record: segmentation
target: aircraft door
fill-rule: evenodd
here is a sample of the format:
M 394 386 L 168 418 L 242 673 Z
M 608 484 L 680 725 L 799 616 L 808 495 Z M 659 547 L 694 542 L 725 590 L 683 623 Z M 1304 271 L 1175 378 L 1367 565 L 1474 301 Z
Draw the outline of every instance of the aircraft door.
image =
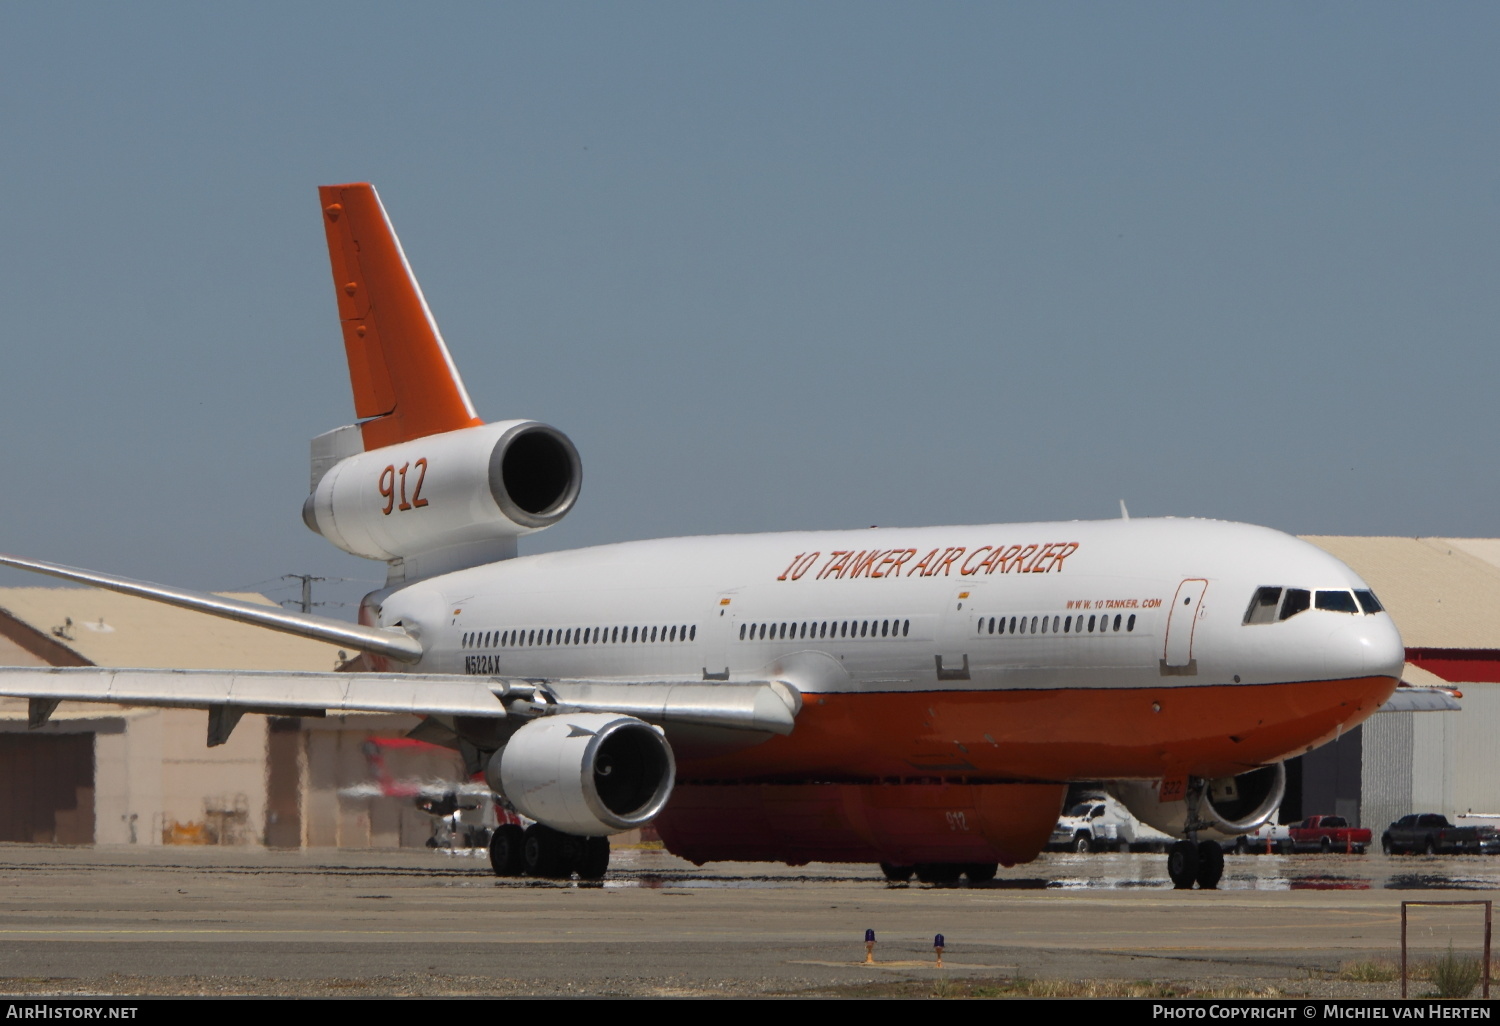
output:
M 714 604 L 705 618 L 700 639 L 703 665 L 702 672 L 704 681 L 729 680 L 729 647 L 739 618 L 734 612 L 734 597 L 732 592 L 715 596 Z
M 1203 600 L 1208 584 L 1206 579 L 1186 579 L 1181 582 L 1174 597 L 1167 621 L 1161 667 L 1163 673 L 1190 675 L 1196 673 L 1196 662 L 1193 656 L 1193 644 L 1196 627 L 1203 611 Z
M 934 657 L 937 680 L 971 680 L 970 655 L 975 652 L 974 639 L 975 625 L 978 621 L 977 589 L 970 584 L 951 593 L 947 608 L 939 615 L 936 653 Z

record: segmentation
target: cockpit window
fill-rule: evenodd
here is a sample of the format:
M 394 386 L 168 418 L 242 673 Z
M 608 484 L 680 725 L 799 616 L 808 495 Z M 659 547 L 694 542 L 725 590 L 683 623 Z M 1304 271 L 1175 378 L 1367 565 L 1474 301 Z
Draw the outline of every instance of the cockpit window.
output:
M 1311 594 L 1307 589 L 1290 588 L 1286 589 L 1279 617 L 1283 621 L 1311 607 Z
M 1283 588 L 1279 587 L 1260 587 L 1255 593 L 1243 621 L 1245 625 L 1270 623 L 1275 622 Z
M 1384 611 L 1382 606 L 1371 590 L 1355 590 L 1354 595 L 1365 614 L 1372 615 Z
M 1331 591 L 1319 590 L 1316 594 L 1316 608 L 1328 611 L 1358 614 L 1360 610 L 1352 594 L 1346 591 Z

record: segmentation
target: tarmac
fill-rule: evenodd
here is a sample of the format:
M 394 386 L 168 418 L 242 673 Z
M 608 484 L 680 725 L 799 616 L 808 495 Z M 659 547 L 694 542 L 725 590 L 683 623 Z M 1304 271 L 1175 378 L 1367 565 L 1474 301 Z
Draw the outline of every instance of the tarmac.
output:
M 0 991 L 6 994 L 591 995 L 859 995 L 886 982 L 955 980 L 1150 981 L 1195 993 L 1220 991 L 1317 996 L 1391 996 L 1397 984 L 1351 981 L 1350 965 L 1396 961 L 1402 901 L 1489 900 L 1500 890 L 1500 858 L 1360 855 L 1230 856 L 1220 890 L 1173 891 L 1166 878 L 1164 856 L 1144 854 L 1045 855 L 982 886 L 891 885 L 874 866 L 715 864 L 699 868 L 651 847 L 616 852 L 603 884 L 495 878 L 481 853 L 412 850 L 275 852 L 249 848 L 127 847 L 75 848 L 0 844 Z M 1416 907 L 1410 911 L 1414 958 L 1443 948 L 1480 949 L 1482 908 Z M 876 931 L 875 964 L 865 964 L 865 930 Z M 944 967 L 938 970 L 932 940 L 945 938 Z

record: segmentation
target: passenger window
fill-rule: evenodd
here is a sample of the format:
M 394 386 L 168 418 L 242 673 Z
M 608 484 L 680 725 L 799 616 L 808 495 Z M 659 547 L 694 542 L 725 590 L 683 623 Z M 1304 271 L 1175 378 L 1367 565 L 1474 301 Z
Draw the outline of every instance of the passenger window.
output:
M 1364 613 L 1372 615 L 1383 611 L 1383 607 L 1370 590 L 1356 590 L 1354 594 Z
M 1030 633 L 1033 634 L 1037 633 L 1038 621 L 1038 617 L 1033 616 L 1030 621 Z
M 634 626 L 630 628 L 630 638 L 631 642 L 637 642 L 639 638 L 639 628 Z
M 1052 629 L 1053 633 L 1058 633 L 1061 625 L 1061 617 L 1055 615 L 1052 619 Z
M 1360 611 L 1352 594 L 1346 591 L 1329 591 L 1319 590 L 1316 594 L 1316 607 L 1321 610 L 1356 614 Z
M 989 634 L 994 634 L 996 626 L 996 621 L 994 617 L 990 617 L 988 623 Z
M 1246 612 L 1243 622 L 1245 625 L 1262 624 L 1275 622 L 1278 605 L 1281 599 L 1282 587 L 1268 587 L 1257 589 Z
M 1121 627 L 1122 617 L 1119 613 L 1115 615 L 1113 625 L 1113 630 L 1117 633 Z
M 902 633 L 906 637 L 909 632 L 910 624 L 910 620 L 904 620 L 903 623 L 903 629 Z
M 1288 588 L 1285 592 L 1280 614 L 1278 619 L 1284 621 L 1297 614 L 1310 608 L 1311 600 L 1310 592 L 1306 589 Z
M 691 625 L 689 633 L 689 640 L 695 640 L 696 636 L 696 625 Z
M 1096 621 L 1096 615 L 1090 615 L 1087 628 L 1088 632 L 1094 632 Z
M 1046 634 L 1048 631 L 1048 618 L 1042 616 L 1041 621 L 1041 633 Z
M 1071 633 L 1073 617 L 1071 616 L 1069 616 L 1064 619 L 1063 633 Z
M 1131 614 L 1128 619 L 1126 628 L 1128 633 L 1133 631 L 1136 621 L 1136 614 Z
M 742 624 L 740 628 L 739 636 L 741 640 L 745 640 L 747 625 Z

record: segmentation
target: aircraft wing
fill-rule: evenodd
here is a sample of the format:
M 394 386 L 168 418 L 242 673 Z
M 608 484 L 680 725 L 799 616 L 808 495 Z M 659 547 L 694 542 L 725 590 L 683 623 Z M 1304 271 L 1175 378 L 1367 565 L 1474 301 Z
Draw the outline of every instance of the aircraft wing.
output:
M 634 716 L 651 723 L 705 726 L 788 735 L 801 705 L 800 693 L 784 682 L 713 683 L 631 680 L 546 680 L 425 674 L 216 670 L 123 669 L 100 667 L 0 667 L 0 696 L 30 699 L 29 722 L 33 728 L 44 725 L 60 701 L 98 702 L 138 706 L 201 708 L 210 711 L 209 746 L 222 744 L 245 711 L 294 717 L 356 712 L 406 713 L 421 716 L 533 717 L 578 712 L 603 712 Z

